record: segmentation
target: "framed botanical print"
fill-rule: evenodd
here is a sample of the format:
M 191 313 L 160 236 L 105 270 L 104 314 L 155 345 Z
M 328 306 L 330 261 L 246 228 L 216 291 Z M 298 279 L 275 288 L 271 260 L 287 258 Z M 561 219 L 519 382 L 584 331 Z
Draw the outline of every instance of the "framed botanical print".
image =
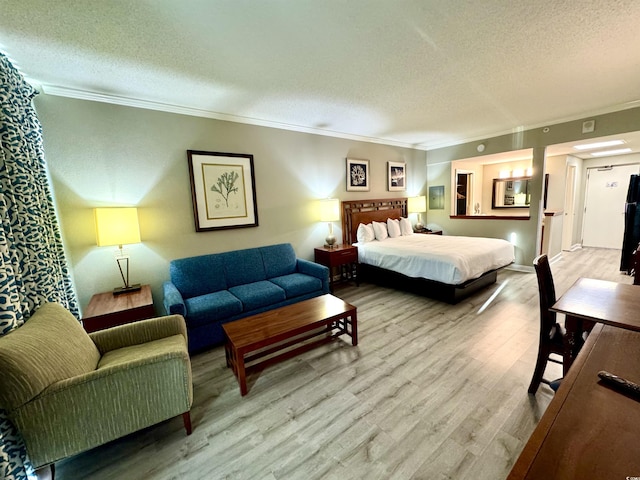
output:
M 394 162 L 388 161 L 388 191 L 402 191 L 406 190 L 406 164 L 403 162 Z
M 347 158 L 346 163 L 346 191 L 370 191 L 369 180 L 369 160 L 365 160 L 351 159 Z
M 258 226 L 258 218 L 253 160 L 254 155 L 187 150 L 196 231 L 200 232 L 221 229 L 252 227 Z

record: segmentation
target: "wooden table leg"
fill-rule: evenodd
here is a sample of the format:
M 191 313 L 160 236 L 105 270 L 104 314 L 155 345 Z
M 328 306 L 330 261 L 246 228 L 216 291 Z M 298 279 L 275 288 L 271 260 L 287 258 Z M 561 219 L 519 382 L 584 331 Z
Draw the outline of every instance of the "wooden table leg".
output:
M 581 335 L 582 331 L 582 320 L 576 317 L 567 315 L 565 319 L 565 334 L 564 338 L 563 371 L 564 376 L 566 376 L 581 347 L 582 341 Z
M 235 352 L 235 356 L 236 372 L 238 381 L 240 388 L 241 396 L 245 396 L 248 392 L 246 378 L 245 362 L 244 357 L 244 353 L 236 351 Z
M 357 319 L 357 312 L 355 309 L 351 315 L 351 328 L 352 344 L 353 346 L 357 346 L 358 342 L 358 338 Z

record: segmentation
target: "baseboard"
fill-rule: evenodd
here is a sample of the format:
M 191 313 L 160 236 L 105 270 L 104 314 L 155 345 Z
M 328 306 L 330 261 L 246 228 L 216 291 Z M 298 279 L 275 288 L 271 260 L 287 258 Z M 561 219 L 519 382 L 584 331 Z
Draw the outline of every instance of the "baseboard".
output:
M 535 270 L 533 266 L 529 266 L 517 264 L 511 264 L 503 268 L 509 270 L 525 273 L 535 273 Z

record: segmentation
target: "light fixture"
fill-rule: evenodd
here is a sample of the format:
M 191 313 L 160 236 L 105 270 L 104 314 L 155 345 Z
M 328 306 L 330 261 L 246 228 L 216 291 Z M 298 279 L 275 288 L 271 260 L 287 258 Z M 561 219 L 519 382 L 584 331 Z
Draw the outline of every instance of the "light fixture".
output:
M 624 154 L 633 152 L 631 148 L 624 148 L 622 149 L 617 149 L 613 150 L 596 152 L 592 152 L 590 155 L 594 157 L 610 156 Z
M 514 169 L 512 172 L 512 177 L 514 178 L 523 177 L 524 175 L 524 169 L 518 168 L 519 169 Z
M 116 260 L 124 285 L 123 287 L 115 287 L 112 294 L 116 295 L 122 293 L 140 290 L 140 284 L 131 285 L 129 282 L 129 255 L 124 253 L 123 249 L 123 245 L 137 243 L 141 242 L 138 219 L 137 208 L 123 207 L 114 207 L 112 208 L 94 208 L 94 214 L 96 230 L 96 242 L 98 246 L 107 246 L 118 245 L 119 249 L 116 254 Z
M 482 153 L 485 149 L 486 148 L 484 144 L 483 145 L 482 143 L 477 146 L 477 151 L 480 153 Z
M 407 203 L 408 213 L 417 213 L 417 222 L 414 228 L 418 231 L 424 229 L 424 226 L 421 222 L 421 213 L 426 211 L 426 196 L 417 196 L 415 197 L 409 197 Z
M 610 140 L 608 141 L 604 141 L 586 144 L 574 145 L 573 148 L 577 150 L 587 150 L 592 149 L 603 148 L 611 146 L 621 145 L 626 142 L 623 140 Z
M 320 221 L 324 222 L 328 222 L 329 233 L 325 240 L 325 246 L 332 249 L 336 243 L 336 238 L 333 234 L 333 222 L 338 221 L 340 217 L 339 207 L 340 209 L 339 199 L 331 198 L 320 200 Z

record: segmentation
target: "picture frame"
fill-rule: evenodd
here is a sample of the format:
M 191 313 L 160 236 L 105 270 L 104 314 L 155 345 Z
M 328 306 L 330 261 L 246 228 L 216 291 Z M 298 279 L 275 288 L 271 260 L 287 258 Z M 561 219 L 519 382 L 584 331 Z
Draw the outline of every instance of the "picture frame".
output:
M 258 227 L 258 217 L 253 159 L 253 155 L 192 150 L 187 150 L 195 226 L 197 232 L 227 229 L 254 227 Z
M 388 161 L 388 191 L 402 191 L 406 190 L 406 163 L 402 162 L 396 162 Z
M 363 160 L 346 158 L 346 191 L 370 191 L 369 168 L 369 160 Z

